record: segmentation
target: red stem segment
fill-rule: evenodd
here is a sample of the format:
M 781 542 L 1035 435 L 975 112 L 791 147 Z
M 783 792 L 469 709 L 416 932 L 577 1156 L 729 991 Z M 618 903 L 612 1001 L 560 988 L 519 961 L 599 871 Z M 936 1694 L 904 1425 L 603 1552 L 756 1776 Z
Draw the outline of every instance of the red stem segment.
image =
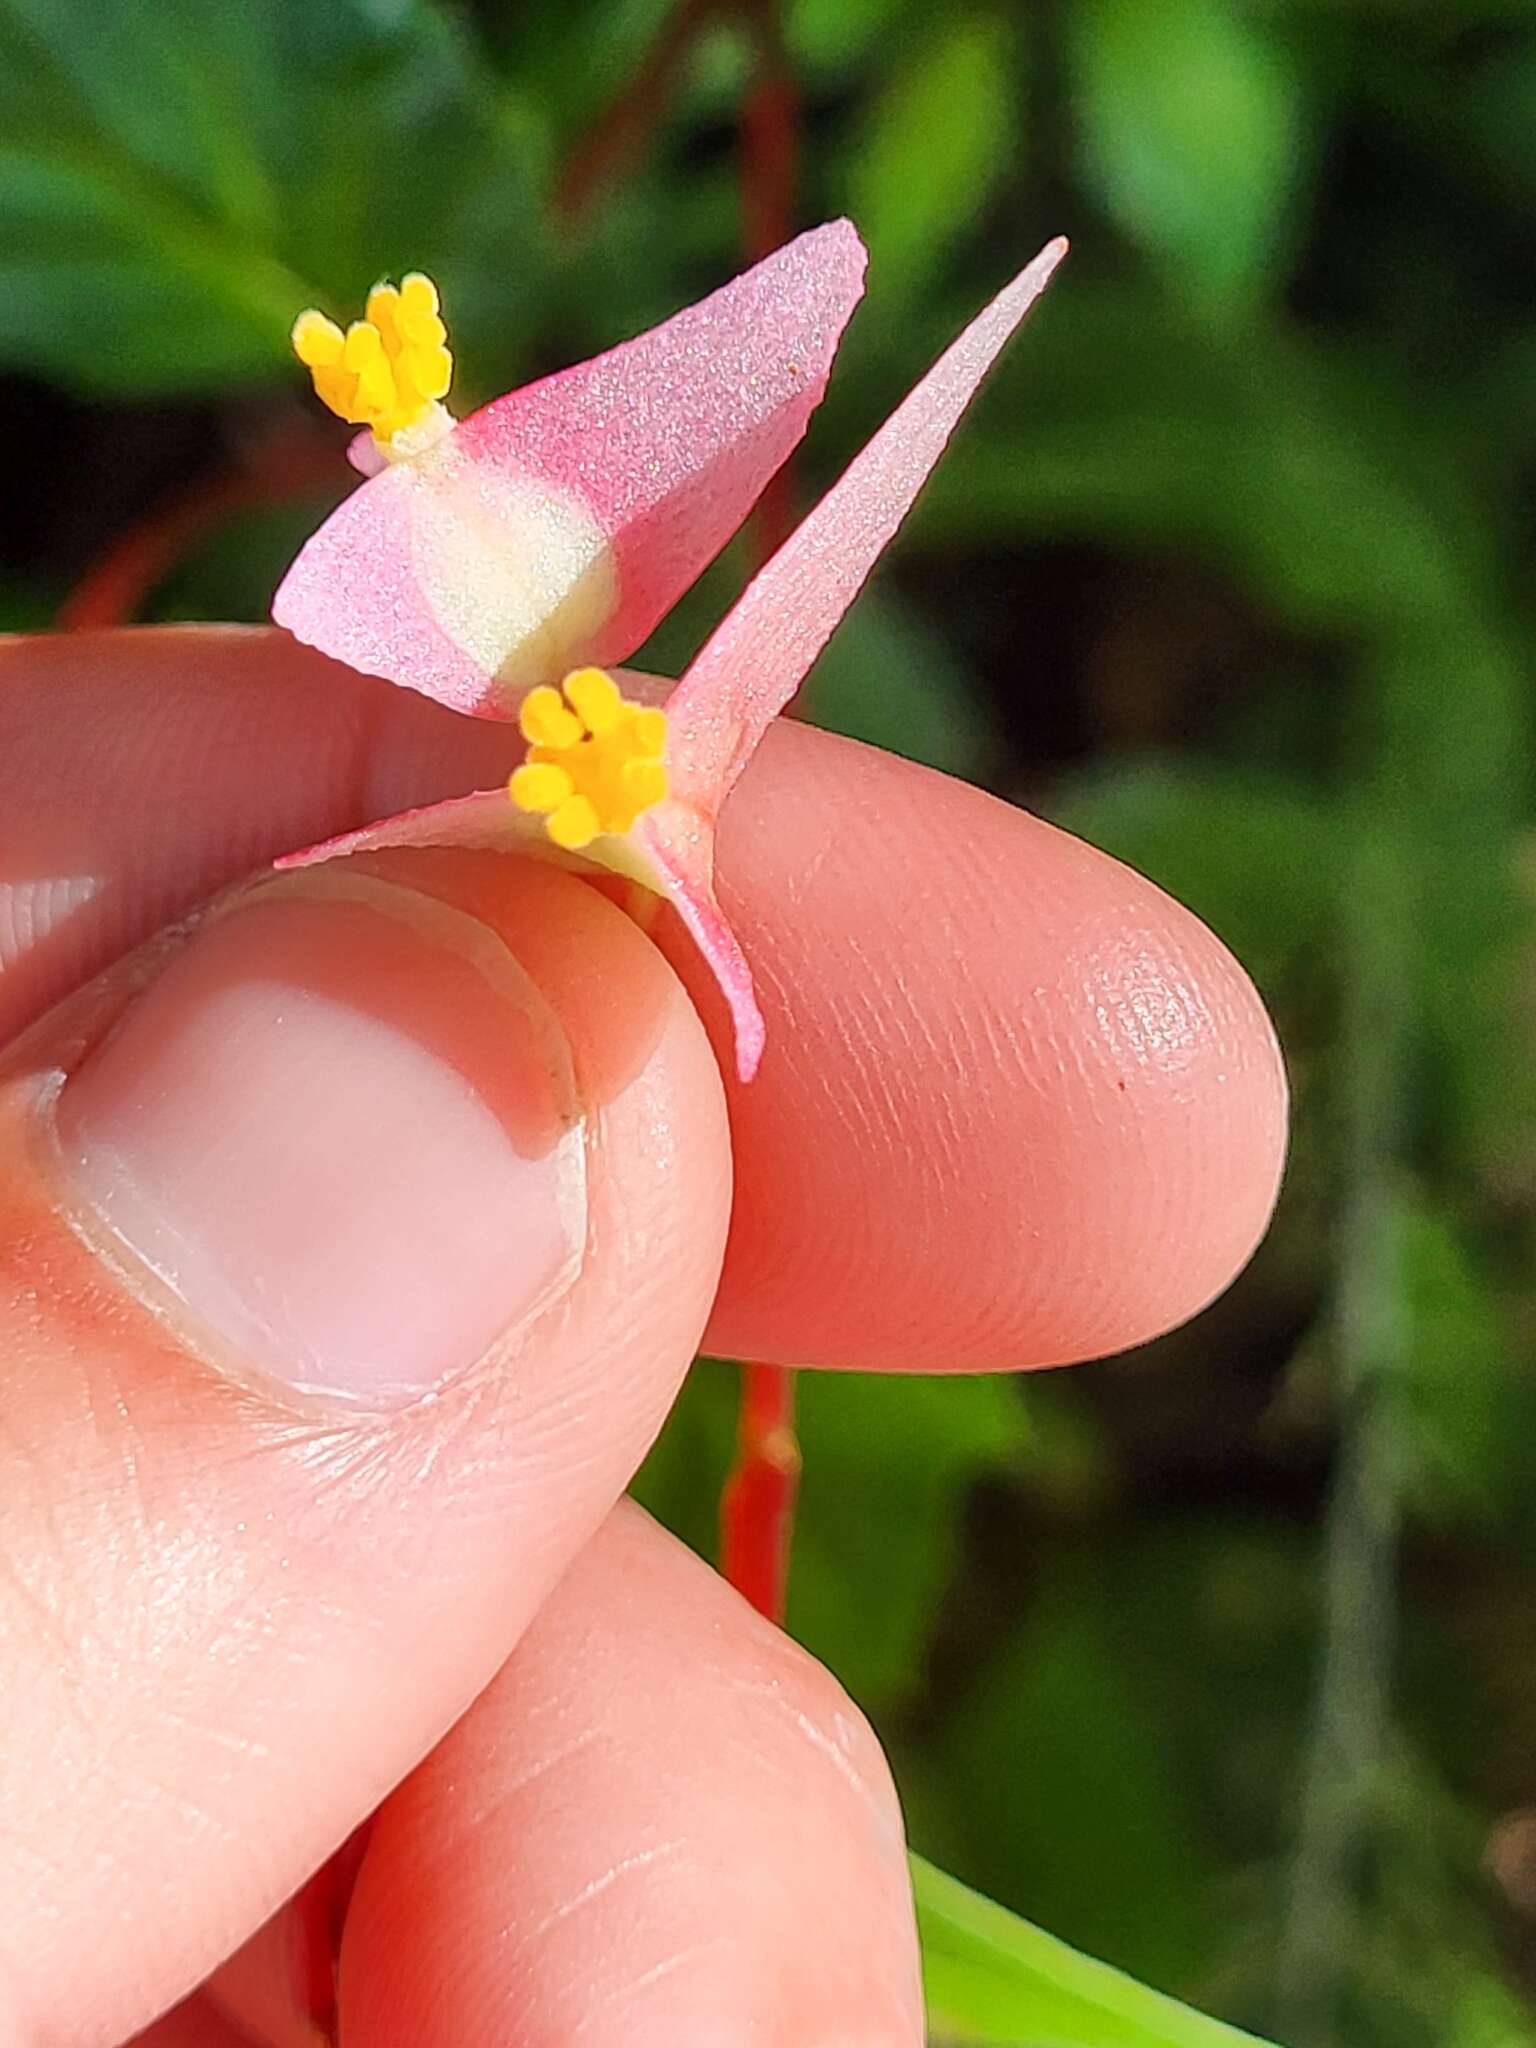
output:
M 341 453 L 335 438 L 302 433 L 280 438 L 257 452 L 243 467 L 227 469 L 189 485 L 131 526 L 97 556 L 60 608 L 56 624 L 65 631 L 121 626 L 136 619 L 158 585 L 214 530 L 237 515 L 286 502 L 300 494 L 336 486 Z
M 802 1462 L 794 1425 L 795 1388 L 793 1371 L 779 1366 L 754 1364 L 743 1367 L 737 1464 L 723 1492 L 721 1504 L 721 1567 L 725 1577 L 757 1610 L 775 1621 L 783 1621 L 794 1511 Z
M 749 10 L 757 46 L 757 70 L 742 110 L 739 165 L 745 254 L 754 262 L 766 257 L 790 239 L 799 166 L 797 93 L 784 48 L 776 0 L 750 0 Z M 755 564 L 766 562 L 788 536 L 794 525 L 793 462 L 788 460 L 767 484 L 754 511 L 751 531 Z
M 615 100 L 606 109 L 567 164 L 556 186 L 556 213 L 570 226 L 579 226 L 587 219 L 601 195 L 617 182 L 626 168 L 641 155 L 651 132 L 668 105 L 677 80 L 702 31 L 722 9 L 722 0 L 680 0 L 647 56 Z
M 736 1465 L 721 1500 L 721 1563 L 724 1576 L 760 1613 L 783 1623 L 801 1456 L 795 1429 L 795 1384 L 791 1368 L 749 1363 L 743 1371 Z M 741 117 L 740 166 L 744 238 L 748 257 L 756 261 L 785 243 L 791 231 L 798 166 L 796 92 L 783 47 L 776 0 L 752 0 L 750 10 L 757 40 L 757 71 Z M 760 565 L 785 541 L 794 523 L 792 464 L 786 462 L 762 495 L 753 515 L 752 554 Z

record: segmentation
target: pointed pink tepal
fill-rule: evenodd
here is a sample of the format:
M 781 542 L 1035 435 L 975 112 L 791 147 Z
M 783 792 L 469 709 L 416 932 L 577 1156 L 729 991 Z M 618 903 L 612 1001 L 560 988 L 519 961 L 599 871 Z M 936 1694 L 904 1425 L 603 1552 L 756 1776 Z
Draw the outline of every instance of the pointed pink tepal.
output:
M 851 224 L 840 220 L 806 234 L 700 303 L 607 354 L 492 401 L 423 455 L 394 465 L 358 488 L 306 544 L 278 590 L 272 616 L 302 639 L 353 667 L 412 687 L 459 711 L 509 718 L 526 689 L 588 661 L 611 666 L 633 651 L 731 536 L 799 439 L 824 391 L 838 340 L 862 290 L 865 252 Z
M 905 517 L 987 371 L 1048 282 L 1069 245 L 1058 237 L 982 311 L 927 373 L 750 585 L 698 654 L 668 703 L 675 793 L 710 816 L 736 780 L 773 717 L 788 703 Z

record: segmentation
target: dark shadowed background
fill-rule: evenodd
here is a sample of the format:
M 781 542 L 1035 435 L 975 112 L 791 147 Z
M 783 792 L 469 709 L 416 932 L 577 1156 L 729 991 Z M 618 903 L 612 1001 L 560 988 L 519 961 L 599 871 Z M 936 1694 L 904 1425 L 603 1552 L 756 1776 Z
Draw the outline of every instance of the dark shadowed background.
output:
M 1531 564 L 1536 555 L 1536 10 L 1524 0 L 789 0 L 782 53 L 798 94 L 801 223 L 849 211 L 872 247 L 871 286 L 799 465 L 801 499 L 825 483 L 979 301 L 1059 229 L 1076 251 L 811 682 L 810 716 L 985 783 L 1126 857 L 1195 907 L 1249 965 L 1278 1019 L 1297 1097 L 1293 1160 L 1274 1232 L 1232 1294 L 1188 1328 L 1127 1359 L 1030 1381 L 805 1380 L 806 1473 L 790 1622 L 867 1706 L 890 1746 L 920 1849 L 1078 1945 L 1296 2048 L 1521 2048 L 1536 2043 L 1536 1116 Z M 286 349 L 289 320 L 310 301 L 348 317 L 376 276 L 423 265 L 441 282 L 468 401 L 631 335 L 739 266 L 738 112 L 761 51 L 764 10 L 620 0 L 444 7 L 425 0 L 0 0 L 0 627 L 49 626 L 73 597 L 77 616 L 257 619 L 297 542 L 350 479 Z M 645 1499 L 706 1551 L 730 1451 L 734 1374 L 703 1364 L 642 1480 Z M 666 624 L 649 664 L 676 670 L 745 573 L 738 547 Z

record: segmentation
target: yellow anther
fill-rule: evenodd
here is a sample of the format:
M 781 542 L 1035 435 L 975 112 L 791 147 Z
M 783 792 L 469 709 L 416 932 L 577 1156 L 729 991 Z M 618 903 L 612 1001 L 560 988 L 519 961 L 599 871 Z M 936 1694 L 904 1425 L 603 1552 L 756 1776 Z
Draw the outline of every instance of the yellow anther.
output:
M 519 808 L 532 812 L 553 813 L 574 793 L 574 783 L 566 769 L 547 762 L 528 762 L 514 771 L 510 785 L 512 795 Z
M 369 320 L 357 320 L 347 328 L 342 358 L 343 366 L 355 372 L 361 372 L 373 363 L 387 363 L 381 332 Z
M 600 815 L 595 805 L 586 796 L 574 795 L 559 806 L 546 820 L 546 830 L 552 842 L 566 851 L 579 851 L 591 843 L 603 831 Z
M 421 273 L 410 273 L 398 288 L 382 282 L 369 293 L 365 319 L 353 322 L 345 333 L 323 314 L 312 309 L 300 315 L 291 333 L 298 359 L 310 369 L 317 396 L 340 417 L 371 428 L 381 450 L 388 455 L 415 454 L 453 424 L 440 402 L 450 389 L 453 366 L 435 285 Z
M 566 705 L 558 690 L 548 686 L 539 686 L 528 693 L 520 708 L 519 724 L 524 738 L 533 746 L 557 750 L 573 746 L 583 738 L 586 730 L 580 717 Z
M 384 281 L 372 288 L 365 303 L 365 318 L 379 333 L 382 340 L 391 353 L 398 353 L 401 343 L 398 320 L 399 293 L 396 287 Z
M 440 301 L 436 286 L 430 278 L 421 273 L 410 273 L 405 276 L 400 287 L 398 317 L 401 329 L 407 340 L 419 346 L 436 347 L 445 342 L 446 330 L 440 316 Z
M 663 711 L 628 701 L 605 671 L 585 667 L 566 676 L 562 694 L 545 685 L 535 689 L 523 700 L 518 721 L 530 748 L 527 762 L 513 773 L 508 790 L 519 809 L 543 815 L 549 838 L 564 850 L 579 851 L 600 835 L 626 833 L 641 814 L 669 793 L 665 756 L 667 721 Z
M 299 360 L 308 367 L 326 367 L 334 365 L 341 360 L 345 338 L 340 327 L 318 310 L 310 309 L 299 316 L 294 323 L 291 336 L 293 349 Z
M 606 736 L 619 723 L 624 701 L 618 688 L 606 672 L 592 666 L 574 671 L 566 677 L 563 688 L 567 700 L 590 734 L 598 738 Z
M 398 318 L 402 334 L 407 342 L 420 349 L 436 349 L 446 341 L 446 325 L 437 314 L 424 311 L 414 311 L 408 304 L 402 303 Z

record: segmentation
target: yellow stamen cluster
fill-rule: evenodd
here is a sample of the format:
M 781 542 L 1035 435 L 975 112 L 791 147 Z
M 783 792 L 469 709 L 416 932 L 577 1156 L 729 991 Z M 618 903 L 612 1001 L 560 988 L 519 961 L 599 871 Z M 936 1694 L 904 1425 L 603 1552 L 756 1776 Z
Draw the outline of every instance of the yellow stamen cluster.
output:
M 509 787 L 513 802 L 523 811 L 544 814 L 549 839 L 564 850 L 579 851 L 600 835 L 626 833 L 641 814 L 669 793 L 665 760 L 667 721 L 663 711 L 626 700 L 611 677 L 599 668 L 587 667 L 569 673 L 560 690 L 538 686 L 522 702 L 519 724 L 530 749 L 526 763 L 513 772 Z
M 365 319 L 353 322 L 346 331 L 315 308 L 301 313 L 292 328 L 292 345 L 298 358 L 310 371 L 316 395 L 341 418 L 370 428 L 386 450 L 393 437 L 442 412 L 439 403 L 449 391 L 453 365 L 435 284 L 422 273 L 409 273 L 398 288 L 382 282 L 368 296 Z

